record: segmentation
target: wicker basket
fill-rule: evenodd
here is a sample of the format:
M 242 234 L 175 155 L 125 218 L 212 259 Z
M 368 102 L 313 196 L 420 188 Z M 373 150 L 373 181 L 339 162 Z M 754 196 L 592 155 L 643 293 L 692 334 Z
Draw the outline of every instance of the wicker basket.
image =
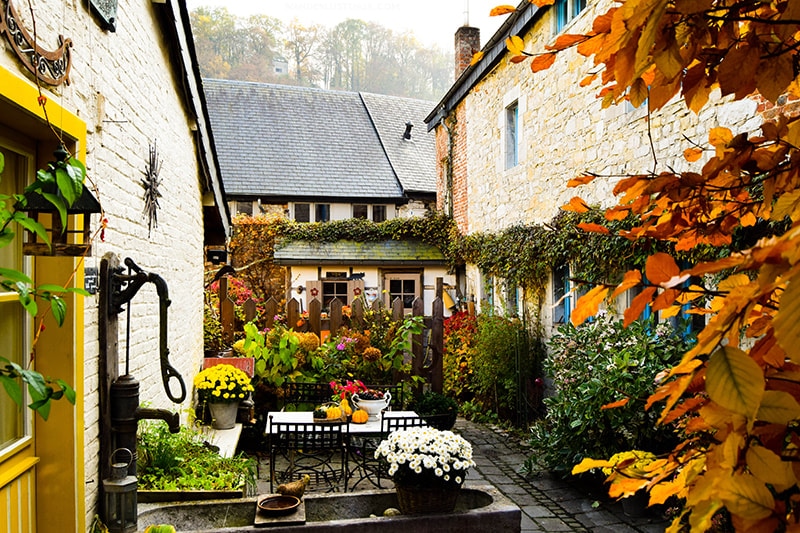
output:
M 396 484 L 396 490 L 398 501 L 398 507 L 403 514 L 423 514 L 448 513 L 454 510 L 460 490 L 460 486 L 456 487 L 431 487 L 409 486 L 400 484 Z

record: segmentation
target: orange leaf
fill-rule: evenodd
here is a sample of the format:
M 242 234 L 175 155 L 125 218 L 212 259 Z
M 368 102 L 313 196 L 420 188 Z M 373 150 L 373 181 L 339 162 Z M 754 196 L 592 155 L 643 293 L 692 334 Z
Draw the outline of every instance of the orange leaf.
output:
M 589 183 L 595 179 L 595 176 L 589 175 L 586 175 L 575 178 L 568 181 L 567 188 L 571 188 L 575 187 Z
M 585 231 L 592 233 L 609 234 L 609 230 L 605 227 L 595 223 L 578 223 L 577 227 Z
M 554 63 L 556 57 L 556 53 L 548 53 L 546 54 L 537 55 L 532 61 L 531 64 L 531 69 L 533 73 L 538 72 L 550 68 Z
M 656 287 L 646 287 L 643 291 L 636 296 L 624 313 L 624 326 L 626 327 L 629 325 L 639 317 L 650 302 L 656 290 Z
M 584 35 L 574 34 L 564 34 L 559 36 L 556 40 L 553 45 L 549 45 L 545 46 L 546 49 L 560 51 L 575 45 L 587 39 L 588 37 Z
M 598 311 L 600 305 L 604 300 L 609 290 L 607 287 L 601 285 L 595 287 L 579 298 L 573 311 L 570 315 L 570 320 L 573 325 L 579 325 L 591 316 L 595 315 Z
M 477 51 L 472 57 L 470 63 L 471 66 L 476 64 L 482 59 L 484 55 L 482 51 Z
M 555 0 L 529 0 L 529 2 L 534 4 L 539 8 L 547 6 L 554 4 Z
M 666 309 L 672 305 L 676 298 L 680 295 L 680 291 L 676 289 L 668 289 L 659 294 L 654 300 L 652 306 L 652 311 L 658 311 Z
M 636 270 L 632 270 L 627 272 L 626 272 L 621 283 L 617 287 L 612 294 L 611 299 L 615 298 L 621 294 L 625 291 L 641 283 L 641 275 L 640 271 Z
M 657 285 L 668 281 L 679 274 L 680 270 L 671 255 L 661 252 L 654 254 L 647 259 L 645 273 L 648 280 L 652 283 Z
M 616 206 L 606 210 L 605 215 L 606 220 L 612 221 L 616 221 L 623 220 L 629 215 L 630 209 L 626 207 Z
M 687 148 L 684 152 L 684 158 L 689 162 L 694 162 L 699 160 L 703 153 L 703 150 L 700 148 Z
M 569 204 L 562 206 L 562 210 L 575 212 L 578 213 L 583 213 L 589 211 L 588 205 L 579 197 L 573 197 L 569 202 Z
M 580 83 L 579 84 L 580 87 L 585 87 L 589 85 L 597 78 L 597 74 L 591 74 L 582 79 Z
M 604 410 L 611 409 L 624 406 L 629 402 L 629 398 L 624 398 L 601 406 L 601 410 Z
M 505 15 L 516 11 L 515 7 L 511 5 L 502 5 L 494 7 L 490 11 L 489 16 L 496 16 Z
M 520 55 L 510 58 L 510 62 L 514 64 L 520 63 L 526 60 L 528 56 L 523 55 Z

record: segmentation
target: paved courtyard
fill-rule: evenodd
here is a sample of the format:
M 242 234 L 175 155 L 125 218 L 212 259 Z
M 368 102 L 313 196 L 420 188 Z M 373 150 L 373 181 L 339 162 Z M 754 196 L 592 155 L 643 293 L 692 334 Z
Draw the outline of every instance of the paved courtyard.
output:
M 477 486 L 491 484 L 517 505 L 522 510 L 521 533 L 565 532 L 618 533 L 648 533 L 663 532 L 668 524 L 659 515 L 651 513 L 641 518 L 629 517 L 623 513 L 621 503 L 604 500 L 598 502 L 584 490 L 572 483 L 557 479 L 548 474 L 537 474 L 527 477 L 520 474 L 520 469 L 530 453 L 525 443 L 500 428 L 459 419 L 454 430 L 472 443 L 476 468 L 470 471 L 465 486 Z M 259 493 L 269 493 L 268 466 L 264 457 L 259 469 Z

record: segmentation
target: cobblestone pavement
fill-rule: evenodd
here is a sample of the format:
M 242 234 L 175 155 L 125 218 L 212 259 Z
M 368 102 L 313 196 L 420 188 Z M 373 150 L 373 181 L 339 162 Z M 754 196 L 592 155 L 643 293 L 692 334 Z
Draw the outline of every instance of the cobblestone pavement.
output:
M 640 518 L 630 517 L 624 514 L 620 503 L 603 501 L 598 504 L 585 492 L 575 485 L 546 474 L 535 474 L 529 477 L 523 476 L 519 471 L 530 453 L 523 442 L 498 428 L 459 419 L 454 429 L 472 444 L 476 468 L 469 472 L 466 486 L 492 484 L 522 510 L 521 533 L 557 532 L 628 533 L 648 533 L 663 532 L 668 524 L 659 516 L 650 514 Z
M 598 502 L 583 488 L 545 473 L 526 476 L 520 473 L 522 467 L 530 452 L 526 444 L 516 437 L 497 427 L 472 422 L 459 418 L 454 429 L 472 444 L 474 459 L 477 466 L 469 472 L 465 486 L 493 485 L 521 509 L 521 533 L 587 532 L 592 533 L 650 533 L 663 532 L 668 524 L 661 516 L 652 513 L 640 518 L 629 517 L 623 513 L 621 504 L 602 499 Z M 269 474 L 268 459 L 262 455 L 259 460 L 258 494 L 269 492 Z

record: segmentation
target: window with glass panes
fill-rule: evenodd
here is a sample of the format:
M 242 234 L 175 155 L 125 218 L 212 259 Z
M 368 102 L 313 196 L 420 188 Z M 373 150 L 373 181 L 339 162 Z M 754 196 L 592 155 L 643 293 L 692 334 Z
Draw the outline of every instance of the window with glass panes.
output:
M 344 305 L 349 305 L 348 298 L 348 281 L 323 281 L 322 286 L 322 291 L 323 299 L 322 304 L 325 308 L 329 307 L 331 301 L 336 298 Z
M 358 219 L 368 219 L 368 206 L 364 204 L 354 204 L 353 207 L 353 218 Z
M 373 213 L 373 222 L 382 222 L 386 220 L 386 205 L 376 205 L 372 207 Z
M 30 325 L 28 316 L 19 302 L 19 295 L 13 291 L 8 291 L 0 287 L 0 354 L 17 364 L 23 365 L 27 351 L 28 338 L 25 332 L 29 330 Z M 25 409 L 19 406 L 4 392 L 0 390 L 0 457 L 3 451 L 26 437 L 29 432 Z M 28 158 L 0 144 L 0 148 L 4 161 L 4 167 L 0 181 L 0 195 L 10 195 L 18 193 L 23 189 L 29 166 Z M 26 271 L 18 236 L 14 241 L 0 249 L 0 268 L 7 268 L 22 271 Z
M 555 32 L 558 33 L 564 29 L 570 21 L 583 11 L 587 6 L 587 0 L 555 0 L 554 7 L 556 13 Z
M 413 305 L 414 300 L 421 295 L 419 288 L 420 278 L 419 274 L 391 274 L 386 276 L 386 281 L 389 301 L 387 305 L 391 305 L 397 298 L 400 298 L 405 309 L 411 309 Z

